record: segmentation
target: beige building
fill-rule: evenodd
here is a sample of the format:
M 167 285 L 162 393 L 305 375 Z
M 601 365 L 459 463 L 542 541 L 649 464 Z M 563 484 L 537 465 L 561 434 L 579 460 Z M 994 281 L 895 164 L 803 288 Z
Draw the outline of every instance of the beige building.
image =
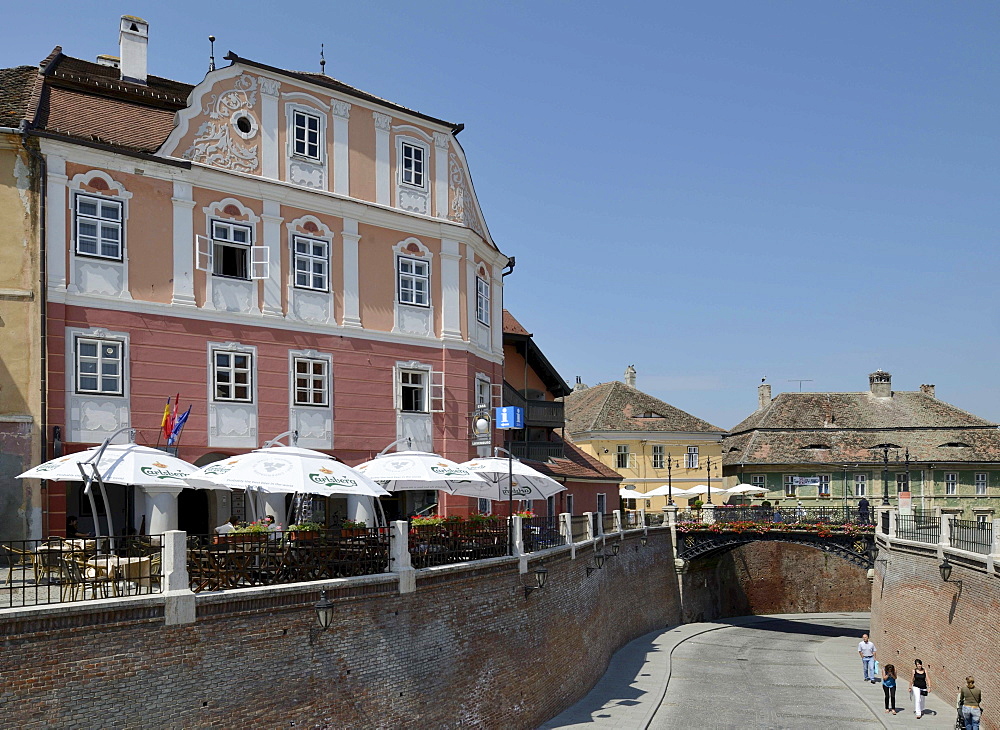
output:
M 14 477 L 41 460 L 45 430 L 42 373 L 46 372 L 41 345 L 45 295 L 40 290 L 39 195 L 33 184 L 38 180 L 39 159 L 37 141 L 23 137 L 16 125 L 20 105 L 27 100 L 19 97 L 6 99 L 0 105 L 0 517 L 0 541 L 17 540 L 41 536 L 42 492 Z M 26 97 L 38 72 L 32 68 L 0 70 L 0 88 L 10 81 L 9 76 L 17 76 Z
M 645 493 L 669 483 L 675 488 L 686 489 L 702 484 L 722 487 L 721 446 L 724 430 L 636 389 L 636 370 L 630 365 L 625 374 L 625 382 L 611 382 L 589 387 L 579 383 L 565 400 L 567 437 L 582 449 L 623 476 L 622 487 Z M 656 497 L 639 501 L 638 506 L 657 511 L 667 504 L 667 497 Z M 688 506 L 688 498 L 675 498 L 675 503 L 682 507 Z M 720 501 L 718 494 L 712 501 Z

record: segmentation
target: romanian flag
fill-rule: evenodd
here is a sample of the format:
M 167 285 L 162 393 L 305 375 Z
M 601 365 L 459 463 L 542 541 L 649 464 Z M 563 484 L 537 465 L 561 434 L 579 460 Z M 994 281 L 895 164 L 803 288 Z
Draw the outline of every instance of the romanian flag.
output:
M 189 406 L 187 410 L 177 417 L 173 425 L 172 430 L 168 438 L 167 445 L 174 445 L 179 439 L 180 433 L 190 414 L 192 406 Z
M 165 438 L 169 438 L 171 434 L 173 426 L 171 414 L 171 400 L 168 396 L 161 421 L 161 429 Z

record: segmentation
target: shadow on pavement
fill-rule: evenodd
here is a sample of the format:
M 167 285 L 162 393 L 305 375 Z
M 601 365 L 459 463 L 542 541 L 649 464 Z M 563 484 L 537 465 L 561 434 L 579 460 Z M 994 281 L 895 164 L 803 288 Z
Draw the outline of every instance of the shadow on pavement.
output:
M 808 635 L 824 637 L 858 636 L 860 639 L 860 631 L 867 630 L 854 627 L 835 626 L 830 624 L 808 623 L 787 619 L 762 617 L 759 622 L 747 623 L 744 616 L 741 621 L 722 618 L 714 619 L 712 623 L 729 625 L 735 627 L 747 628 L 784 633 Z

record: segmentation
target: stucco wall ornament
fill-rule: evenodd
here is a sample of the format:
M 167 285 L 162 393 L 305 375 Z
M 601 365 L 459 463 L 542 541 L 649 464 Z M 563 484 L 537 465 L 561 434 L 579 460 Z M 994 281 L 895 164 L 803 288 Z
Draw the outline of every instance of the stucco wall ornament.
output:
M 485 233 L 477 213 L 464 168 L 456 154 L 451 153 L 449 159 L 449 178 L 451 201 L 449 219 L 460 223 L 472 229 L 485 239 Z
M 238 172 L 253 172 L 259 167 L 258 146 L 247 144 L 235 133 L 231 123 L 238 113 L 247 114 L 246 110 L 253 109 L 257 101 L 258 89 L 258 78 L 242 73 L 235 80 L 232 88 L 212 95 L 202 112 L 210 118 L 201 124 L 191 147 L 182 154 L 183 158 Z

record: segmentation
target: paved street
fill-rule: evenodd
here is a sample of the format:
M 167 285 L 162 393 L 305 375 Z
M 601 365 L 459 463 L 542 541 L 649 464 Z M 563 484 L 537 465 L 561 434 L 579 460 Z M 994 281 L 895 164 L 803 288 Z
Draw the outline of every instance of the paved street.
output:
M 868 615 L 844 613 L 743 617 L 723 622 L 684 625 L 639 638 L 617 653 L 606 675 L 586 698 L 542 727 L 546 728 L 598 728 L 667 730 L 690 727 L 715 728 L 819 728 L 894 727 L 953 728 L 954 711 L 934 696 L 929 697 L 927 715 L 916 721 L 905 688 L 909 667 L 900 669 L 904 677 L 897 699 L 898 716 L 884 714 L 882 687 L 863 682 L 856 647 L 858 638 L 868 625 Z

